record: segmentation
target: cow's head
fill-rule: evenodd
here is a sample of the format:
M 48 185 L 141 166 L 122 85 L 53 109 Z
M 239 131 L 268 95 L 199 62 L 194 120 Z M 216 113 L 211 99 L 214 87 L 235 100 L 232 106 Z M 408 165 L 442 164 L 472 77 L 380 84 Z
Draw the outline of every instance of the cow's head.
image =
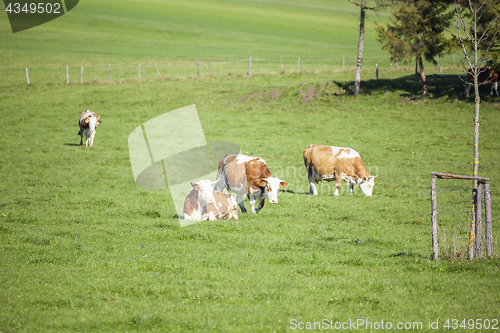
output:
M 369 177 L 362 177 L 357 180 L 360 189 L 362 193 L 371 198 L 374 185 L 374 181 L 377 176 L 371 176 Z
M 213 189 L 212 185 L 216 183 L 218 181 L 214 182 L 210 182 L 212 181 L 205 179 L 198 182 L 196 182 L 192 181 L 191 184 L 194 190 L 198 191 L 198 201 L 201 207 L 204 207 L 209 204 L 213 204 L 215 203 L 215 199 L 213 193 Z
M 279 189 L 284 187 L 287 186 L 287 182 L 278 178 L 274 177 L 269 177 L 263 179 L 259 181 L 258 185 L 265 188 L 265 194 L 267 197 L 270 203 L 274 204 L 278 203 L 278 199 L 277 194 Z

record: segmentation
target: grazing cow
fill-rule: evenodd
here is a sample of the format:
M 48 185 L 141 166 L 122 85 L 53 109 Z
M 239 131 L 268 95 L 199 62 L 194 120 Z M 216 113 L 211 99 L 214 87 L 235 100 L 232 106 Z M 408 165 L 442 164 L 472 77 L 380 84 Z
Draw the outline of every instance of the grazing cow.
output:
M 198 221 L 205 220 L 223 220 L 238 219 L 238 208 L 235 200 L 232 195 L 213 190 L 212 185 L 216 183 L 209 180 L 201 180 L 198 182 L 191 182 L 192 188 L 186 197 L 183 211 L 185 220 L 194 220 Z
M 218 173 L 219 180 L 215 186 L 216 190 L 221 191 L 225 188 L 237 194 L 236 200 L 243 213 L 246 212 L 243 201 L 246 194 L 250 203 L 252 213 L 257 213 L 264 207 L 266 196 L 271 204 L 279 203 L 277 195 L 279 189 L 286 186 L 287 182 L 272 176 L 264 160 L 261 158 L 244 155 L 227 155 L 219 162 Z M 255 209 L 256 198 L 259 202 L 259 207 Z
M 307 170 L 310 187 L 309 194 L 318 195 L 315 183 L 325 180 L 329 181 L 336 180 L 336 189 L 333 195 L 337 196 L 343 179 L 349 186 L 352 195 L 354 184 L 358 182 L 361 192 L 367 196 L 371 197 L 374 185 L 374 179 L 378 176 L 371 176 L 367 171 L 358 153 L 354 150 L 350 148 L 344 148 L 312 144 L 303 153 L 305 166 Z
M 81 138 L 80 146 L 84 143 L 82 141 L 83 139 L 83 134 L 85 134 L 86 140 L 86 146 L 93 146 L 94 138 L 97 126 L 101 123 L 100 116 L 101 115 L 97 116 L 94 112 L 87 110 L 82 112 L 78 123 L 80 129 L 78 133 Z
M 483 67 L 485 68 L 480 68 L 478 78 L 478 84 L 485 83 L 490 83 L 492 84 L 490 92 L 491 96 L 495 90 L 496 96 L 499 96 L 498 88 L 498 84 L 499 74 L 494 68 L 488 67 Z M 469 98 L 469 93 L 470 89 L 474 82 L 473 74 L 471 69 L 469 69 L 467 75 L 467 81 L 465 89 L 465 96 Z

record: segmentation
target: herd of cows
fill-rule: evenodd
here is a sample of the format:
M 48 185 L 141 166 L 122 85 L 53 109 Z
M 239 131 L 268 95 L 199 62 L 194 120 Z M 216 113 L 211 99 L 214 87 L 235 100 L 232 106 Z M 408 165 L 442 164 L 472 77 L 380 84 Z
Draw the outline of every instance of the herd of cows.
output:
M 246 195 L 250 204 L 252 213 L 258 213 L 264 206 L 266 197 L 271 204 L 278 203 L 278 190 L 287 186 L 287 182 L 273 176 L 262 158 L 243 155 L 227 155 L 220 162 L 218 167 L 217 180 L 213 182 L 205 179 L 198 182 L 191 182 L 192 188 L 188 194 L 184 203 L 183 219 L 188 220 L 218 220 L 239 219 L 238 206 L 245 213 L 244 199 Z M 366 169 L 359 154 L 354 149 L 312 144 L 304 152 L 304 163 L 307 170 L 309 183 L 309 194 L 317 196 L 316 183 L 324 180 L 329 181 L 336 180 L 336 191 L 333 195 L 337 195 L 343 179 L 349 185 L 352 194 L 355 186 L 353 185 L 358 184 L 361 192 L 371 197 L 376 176 L 371 176 Z M 236 194 L 236 201 L 231 194 L 221 193 L 225 189 Z
M 190 182 L 192 187 L 185 199 L 183 213 L 183 219 L 188 220 L 226 220 L 239 218 L 238 206 L 243 214 L 247 211 L 243 202 L 246 195 L 250 204 L 252 213 L 258 213 L 264 206 L 266 197 L 271 204 L 278 203 L 278 190 L 287 186 L 287 182 L 273 176 L 262 158 L 243 155 L 227 155 L 220 161 L 216 181 L 204 180 Z M 364 165 L 358 152 L 350 148 L 346 148 L 312 144 L 304 152 L 303 156 L 309 182 L 309 195 L 318 195 L 316 184 L 321 181 L 336 181 L 336 189 L 334 195 L 337 196 L 343 179 L 349 186 L 351 195 L 354 190 L 354 185 L 358 183 L 361 193 L 371 197 L 376 176 L 370 175 Z M 83 134 L 86 139 L 86 146 L 93 146 L 97 126 L 101 123 L 100 117 L 93 112 L 86 110 L 80 114 L 79 125 L 80 145 L 83 145 Z M 496 70 L 490 67 L 480 68 L 478 83 L 492 83 L 490 94 L 499 95 L 497 86 L 499 74 Z M 464 96 L 468 97 L 473 77 L 472 73 L 469 69 Z M 236 200 L 231 194 L 223 193 L 224 189 L 230 191 L 236 195 Z

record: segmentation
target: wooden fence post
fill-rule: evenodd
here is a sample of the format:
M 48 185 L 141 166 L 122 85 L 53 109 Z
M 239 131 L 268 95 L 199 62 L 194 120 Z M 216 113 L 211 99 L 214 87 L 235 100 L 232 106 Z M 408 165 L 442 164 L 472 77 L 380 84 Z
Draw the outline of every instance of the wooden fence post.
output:
M 378 64 L 376 64 L 376 78 L 378 81 L 379 77 L 379 71 Z
M 67 63 L 66 67 L 66 71 L 67 83 L 68 86 L 70 84 L 69 75 L 69 66 Z
M 26 68 L 26 72 L 27 84 L 30 85 L 30 81 L 29 76 L 28 68 Z
M 481 217 L 482 207 L 481 201 L 482 189 L 482 185 L 483 184 L 479 183 L 478 184 L 477 190 L 475 195 L 476 209 L 475 237 L 475 257 L 477 258 L 481 258 L 482 256 L 482 245 L 481 247 L 482 239 L 482 235 L 481 231 L 482 225 Z
M 433 260 L 438 260 L 438 250 L 438 237 L 437 232 L 438 228 L 437 223 L 437 212 L 436 183 L 436 179 L 433 175 L 431 181 L 431 198 L 432 220 L 432 240 L 433 256 Z
M 490 183 L 485 183 L 484 185 L 485 217 L 485 228 L 486 248 L 487 256 L 491 258 L 493 255 L 493 251 L 492 228 L 492 223 L 491 200 Z
M 157 73 L 158 77 L 160 77 L 161 76 L 156 62 L 155 60 L 154 63 Z
M 197 65 L 197 76 L 199 79 L 200 76 L 200 72 L 199 63 L 198 59 L 196 63 Z
M 83 84 L 84 76 L 84 68 L 82 65 L 81 70 L 81 75 L 80 84 Z
M 248 73 L 248 76 L 251 76 L 252 58 L 253 57 L 249 57 Z
M 138 78 L 140 81 L 141 77 L 141 64 L 139 64 L 138 67 Z

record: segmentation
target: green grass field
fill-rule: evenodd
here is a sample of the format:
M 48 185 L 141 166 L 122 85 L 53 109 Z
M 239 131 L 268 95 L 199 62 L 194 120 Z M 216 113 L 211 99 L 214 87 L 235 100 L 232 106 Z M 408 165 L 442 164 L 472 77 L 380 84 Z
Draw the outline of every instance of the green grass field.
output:
M 0 75 L 0 110 L 3 125 L 0 134 L 0 188 L 0 332 L 134 332 L 155 331 L 267 332 L 297 331 L 299 323 L 333 321 L 333 325 L 365 320 L 376 327 L 359 326 L 359 331 L 434 331 L 428 325 L 437 321 L 442 332 L 448 319 L 449 330 L 469 328 L 469 319 L 499 330 L 500 253 L 497 244 L 500 234 L 498 188 L 500 181 L 500 103 L 485 93 L 482 100 L 480 138 L 480 175 L 489 177 L 492 185 L 494 258 L 469 261 L 462 258 L 467 248 L 471 183 L 438 181 L 438 209 L 453 212 L 440 214 L 441 260 L 431 261 L 430 172 L 472 173 L 473 101 L 458 97 L 463 88 L 456 76 L 429 75 L 430 98 L 420 99 L 417 79 L 411 71 L 383 71 L 378 81 L 371 72 L 364 72 L 361 97 L 351 97 L 353 73 L 326 71 L 281 74 L 223 75 L 213 77 L 114 81 L 67 85 L 63 83 L 27 84 L 6 82 Z M 281 54 L 269 47 L 276 44 L 297 56 L 303 42 L 295 35 L 318 36 L 309 56 L 320 59 L 337 47 L 331 43 L 329 13 L 337 13 L 355 28 L 358 14 L 349 3 L 315 1 L 306 7 L 300 2 L 170 2 L 161 10 L 152 9 L 161 2 L 152 0 L 139 7 L 136 2 L 81 2 L 73 11 L 51 23 L 19 34 L 10 33 L 4 16 L 0 15 L 2 71 L 10 71 L 27 61 L 44 66 L 48 63 L 82 62 L 98 63 L 108 55 L 129 61 L 145 57 L 248 56 L 245 47 L 258 49 L 264 58 Z M 203 222 L 180 228 L 168 190 L 144 190 L 135 184 L 130 164 L 127 136 L 139 125 L 159 115 L 195 103 L 207 141 L 238 143 L 243 153 L 265 158 L 274 175 L 289 181 L 276 206 L 268 203 L 258 215 L 243 214 L 239 221 Z M 319 186 L 320 196 L 308 196 L 307 178 L 301 154 L 310 143 L 346 146 L 356 149 L 371 172 L 378 175 L 372 198 L 364 197 L 358 189 L 350 196 L 344 183 L 339 197 L 333 197 L 333 183 Z M 85 108 L 102 115 L 93 148 L 79 146 L 77 119 Z M 249 33 L 248 26 L 274 28 L 273 33 Z M 358 39 L 355 32 L 341 44 L 354 49 Z M 154 42 L 165 33 L 170 33 L 172 41 Z M 373 34 L 367 43 L 380 55 Z M 128 20 L 108 18 L 104 9 Z M 220 40 L 208 38 L 205 33 L 220 34 Z M 406 329 L 396 330 L 397 323 L 408 323 Z M 185 39 L 175 32 L 186 29 Z M 383 321 L 386 329 L 375 328 Z

